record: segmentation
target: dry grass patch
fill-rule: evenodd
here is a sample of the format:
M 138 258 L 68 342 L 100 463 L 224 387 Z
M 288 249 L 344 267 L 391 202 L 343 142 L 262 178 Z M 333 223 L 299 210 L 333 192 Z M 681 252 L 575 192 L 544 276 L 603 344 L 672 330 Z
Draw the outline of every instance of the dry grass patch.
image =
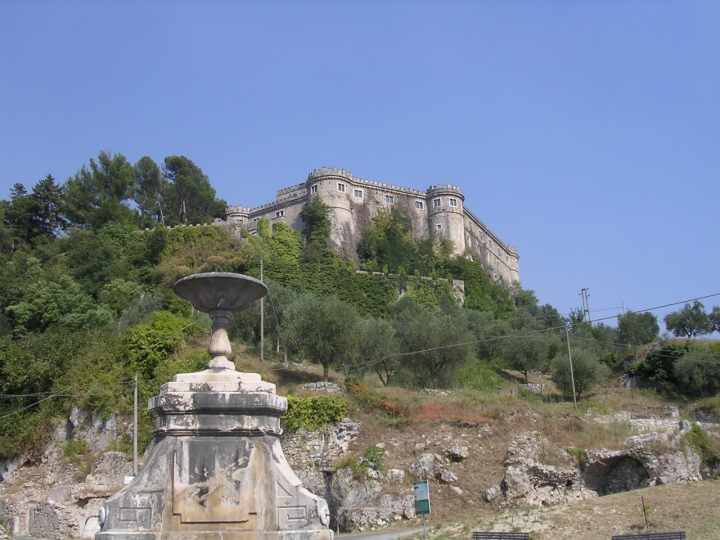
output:
M 649 532 L 686 530 L 688 540 L 717 540 L 720 536 L 720 515 L 717 510 L 720 503 L 720 480 L 661 486 L 617 494 L 579 502 L 532 509 L 512 509 L 481 519 L 470 519 L 459 523 L 455 521 L 428 531 L 428 539 L 467 540 L 471 530 L 500 531 L 523 531 L 532 533 L 531 538 L 539 540 L 607 540 L 613 535 L 645 532 L 645 522 L 642 509 L 641 495 L 648 508 Z M 414 538 L 422 538 L 421 533 Z

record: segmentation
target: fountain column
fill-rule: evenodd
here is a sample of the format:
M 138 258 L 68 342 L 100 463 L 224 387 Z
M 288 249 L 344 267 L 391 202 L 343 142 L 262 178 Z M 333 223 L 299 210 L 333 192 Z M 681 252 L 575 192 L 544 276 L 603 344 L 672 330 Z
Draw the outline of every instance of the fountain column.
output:
M 287 409 L 287 399 L 275 394 L 275 385 L 262 381 L 258 374 L 237 372 L 228 357 L 232 353 L 226 330 L 231 316 L 267 293 L 265 285 L 251 277 L 227 273 L 208 273 L 189 276 L 177 282 L 173 290 L 200 311 L 208 312 L 213 321 L 212 336 L 209 349 L 212 359 L 201 372 L 177 375 L 149 400 L 149 409 L 156 421 L 153 440 L 146 463 L 133 482 L 105 502 L 100 512 L 101 529 L 95 540 L 203 540 L 208 539 L 241 540 L 333 540 L 326 501 L 305 490 L 285 459 L 278 437 L 281 433 L 280 417 Z

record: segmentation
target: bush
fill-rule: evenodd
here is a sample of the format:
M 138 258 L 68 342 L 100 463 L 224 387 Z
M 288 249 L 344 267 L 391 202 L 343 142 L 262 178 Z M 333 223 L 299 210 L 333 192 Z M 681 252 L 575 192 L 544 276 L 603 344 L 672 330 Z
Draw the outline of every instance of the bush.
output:
M 690 446 L 700 455 L 703 465 L 713 468 L 720 463 L 720 449 L 718 443 L 710 439 L 708 435 L 699 425 L 695 424 L 687 434 L 683 437 L 682 442 Z
M 286 427 L 289 431 L 294 432 L 302 428 L 309 431 L 312 431 L 323 425 L 331 423 L 336 423 L 340 421 L 347 415 L 348 409 L 347 405 L 342 398 L 335 396 L 318 396 L 302 397 L 288 396 L 288 409 L 282 419 Z
M 152 378 L 156 366 L 168 357 L 181 351 L 185 347 L 184 333 L 193 324 L 188 319 L 180 318 L 164 310 L 153 314 L 148 322 L 137 326 L 128 332 L 125 341 L 124 352 L 132 368 L 140 373 L 143 378 Z
M 632 364 L 626 369 L 626 373 L 630 375 L 642 378 L 648 381 L 663 384 L 675 384 L 677 380 L 675 373 L 675 363 L 688 351 L 686 346 L 671 344 L 666 344 L 660 350 L 656 350 L 649 352 L 644 360 L 638 363 Z
M 383 467 L 383 462 L 385 455 L 385 449 L 378 446 L 375 445 L 368 447 L 364 454 L 364 459 L 367 463 L 369 467 L 374 469 L 378 471 L 382 471 Z
M 492 363 L 481 361 L 475 361 L 459 369 L 457 373 L 456 385 L 459 387 L 477 390 L 489 390 L 496 386 L 500 386 L 504 381 L 502 377 L 497 373 Z
M 591 352 L 580 349 L 574 352 L 572 358 L 575 387 L 576 392 L 578 396 L 590 390 L 594 385 L 604 381 L 609 374 L 609 369 L 605 365 L 600 363 L 597 359 Z M 554 358 L 551 364 L 553 371 L 552 379 L 558 388 L 566 395 L 571 394 L 573 390 L 572 381 L 568 356 L 564 354 L 560 354 Z

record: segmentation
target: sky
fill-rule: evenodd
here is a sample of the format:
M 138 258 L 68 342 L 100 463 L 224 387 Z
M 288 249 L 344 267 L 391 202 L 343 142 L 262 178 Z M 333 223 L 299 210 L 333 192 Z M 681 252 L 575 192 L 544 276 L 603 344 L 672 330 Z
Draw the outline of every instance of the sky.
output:
M 362 178 L 424 190 L 439 182 L 461 186 L 467 206 L 505 242 L 519 251 L 521 285 L 564 313 L 582 305 L 580 290 L 588 287 L 592 319 L 615 316 L 624 307 L 638 310 L 720 293 L 718 234 L 720 221 L 720 2 L 674 1 L 400 1 L 86 1 L 1 1 L 0 6 L 0 198 L 7 198 L 14 182 L 30 187 L 49 174 L 63 182 L 101 151 L 121 153 L 133 164 L 146 154 L 160 163 L 168 155 L 184 155 L 199 165 L 226 202 L 254 207 L 274 200 L 277 189 L 304 182 L 311 170 L 326 166 L 343 168 Z M 707 309 L 720 304 L 717 296 L 702 300 Z M 654 311 L 660 318 L 678 306 Z

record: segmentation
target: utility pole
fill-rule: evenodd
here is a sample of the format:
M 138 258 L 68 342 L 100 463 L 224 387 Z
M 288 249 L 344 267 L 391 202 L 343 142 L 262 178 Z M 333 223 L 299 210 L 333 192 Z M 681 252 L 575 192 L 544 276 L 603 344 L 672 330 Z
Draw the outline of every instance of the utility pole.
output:
M 136 478 L 138 469 L 138 456 L 137 458 L 138 450 L 138 378 L 137 373 L 135 373 L 134 382 L 134 408 L 133 431 L 133 476 Z
M 590 324 L 592 324 L 592 322 L 589 305 L 589 288 L 582 288 L 580 295 L 582 296 L 583 304 L 583 312 L 587 315 L 587 319 Z
M 261 334 L 260 338 L 260 362 L 262 363 L 264 360 L 264 297 L 261 297 L 260 302 L 260 330 Z M 264 268 L 263 257 L 261 254 L 260 259 L 260 281 L 263 282 L 264 278 Z
M 625 307 L 624 300 L 620 301 L 622 302 L 622 310 L 624 316 L 626 313 Z
M 570 367 L 572 387 L 573 391 L 574 408 L 577 410 L 577 403 L 575 386 L 574 375 L 571 352 L 569 337 L 569 328 L 566 324 L 566 334 L 568 351 Z

